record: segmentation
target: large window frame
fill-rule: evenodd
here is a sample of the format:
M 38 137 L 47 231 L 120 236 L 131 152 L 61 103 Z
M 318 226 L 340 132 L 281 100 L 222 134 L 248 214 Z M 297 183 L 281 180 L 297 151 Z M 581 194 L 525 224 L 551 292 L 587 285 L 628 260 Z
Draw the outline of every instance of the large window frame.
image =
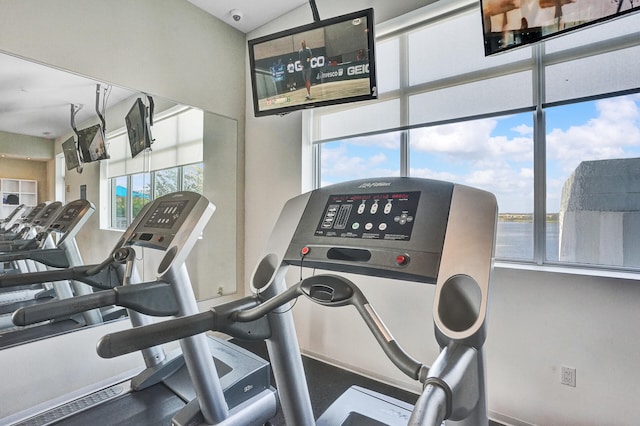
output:
M 155 141 L 150 150 L 144 151 L 132 159 L 128 143 L 126 128 L 120 128 L 108 134 L 107 139 L 112 155 L 111 159 L 101 162 L 101 199 L 108 207 L 101 216 L 101 228 L 120 231 L 127 228 L 144 205 L 158 197 L 171 192 L 186 190 L 202 193 L 204 184 L 202 177 L 204 172 L 203 154 L 204 115 L 202 111 L 182 106 L 176 106 L 156 115 L 152 132 Z M 159 179 L 168 172 L 174 170 L 175 184 L 164 188 Z
M 157 180 L 159 175 L 169 170 L 176 170 L 175 191 L 170 192 L 177 192 L 185 190 L 189 190 L 203 194 L 203 189 L 202 185 L 198 188 L 185 183 L 185 169 L 192 167 L 196 167 L 203 168 L 203 162 L 182 165 L 171 168 L 114 177 L 109 179 L 110 195 L 110 213 L 109 228 L 115 230 L 124 230 L 133 220 L 137 213 L 135 198 L 140 191 L 135 191 L 133 183 L 135 176 L 140 175 L 146 175 L 144 181 L 150 183 L 142 195 L 142 197 L 147 196 L 147 200 L 142 202 L 143 205 L 169 192 L 166 192 L 158 193 L 158 187 Z M 116 200 L 119 198 L 124 198 L 124 214 L 118 214 L 123 209 Z M 124 196 L 118 194 L 118 189 L 125 187 L 125 192 Z
M 637 273 L 640 268 L 561 262 L 547 259 L 546 158 L 547 153 L 545 119 L 546 110 L 556 106 L 589 101 L 640 92 L 640 87 L 606 90 L 594 93 L 547 102 L 545 74 L 549 67 L 591 56 L 601 55 L 640 45 L 638 33 L 615 36 L 603 42 L 592 40 L 587 44 L 558 48 L 563 43 L 556 43 L 548 47 L 550 42 L 543 42 L 524 48 L 525 54 L 515 56 L 517 60 L 507 61 L 496 60 L 493 66 L 414 84 L 410 84 L 408 58 L 409 52 L 408 39 L 413 33 L 431 25 L 438 24 L 458 15 L 473 13 L 479 14 L 477 2 L 461 1 L 442 5 L 434 5 L 433 10 L 417 18 L 409 17 L 405 25 L 394 22 L 378 27 L 377 43 L 393 42 L 398 54 L 399 71 L 397 77 L 397 86 L 382 92 L 377 101 L 369 103 L 370 108 L 376 108 L 375 103 L 394 103 L 398 105 L 397 125 L 389 125 L 374 123 L 368 128 L 360 123 L 354 123 L 354 133 L 330 134 L 327 138 L 322 132 L 322 120 L 343 113 L 351 117 L 356 116 L 355 110 L 360 107 L 339 106 L 315 111 L 305 114 L 308 130 L 303 136 L 311 148 L 311 181 L 313 189 L 322 185 L 321 168 L 321 151 L 323 144 L 365 136 L 382 135 L 392 132 L 401 132 L 400 157 L 400 176 L 410 176 L 410 135 L 412 129 L 527 112 L 531 113 L 534 127 L 533 136 L 533 166 L 534 170 L 533 187 L 533 258 L 529 260 L 505 258 L 497 258 L 501 265 L 570 268 L 574 270 L 599 270 Z M 474 113 L 450 119 L 416 122 L 411 120 L 408 106 L 412 96 L 433 92 L 445 88 L 460 86 L 501 76 L 514 75 L 528 71 L 531 75 L 531 105 Z

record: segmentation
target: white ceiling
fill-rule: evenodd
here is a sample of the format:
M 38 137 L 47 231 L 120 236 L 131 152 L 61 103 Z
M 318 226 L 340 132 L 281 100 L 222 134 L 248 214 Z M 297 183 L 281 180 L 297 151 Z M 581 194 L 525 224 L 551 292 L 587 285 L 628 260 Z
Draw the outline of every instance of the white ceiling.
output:
M 96 120 L 95 101 L 97 81 L 53 68 L 0 53 L 0 131 L 54 139 L 71 132 L 71 104 L 83 106 L 77 113 L 75 121 L 78 125 L 84 121 Z M 186 0 L 246 34 L 249 32 L 288 12 L 305 4 L 309 4 L 309 0 Z M 107 107 L 114 105 L 135 93 L 113 86 L 109 95 Z M 236 22 L 229 12 L 235 9 L 240 10 L 243 18 Z M 309 14 L 311 20 L 311 6 Z
M 71 104 L 82 107 L 76 114 L 75 121 L 77 125 L 92 119 L 97 120 L 95 106 L 97 81 L 5 54 L 0 54 L 0 131 L 53 139 L 71 132 Z M 113 105 L 133 95 L 135 92 L 112 86 L 109 93 L 108 105 Z
M 310 4 L 308 0 L 187 0 L 191 3 L 241 31 L 247 33 L 300 6 L 306 4 Z M 236 22 L 229 13 L 233 10 L 240 10 L 243 18 Z M 310 18 L 311 19 L 311 9 L 309 6 Z

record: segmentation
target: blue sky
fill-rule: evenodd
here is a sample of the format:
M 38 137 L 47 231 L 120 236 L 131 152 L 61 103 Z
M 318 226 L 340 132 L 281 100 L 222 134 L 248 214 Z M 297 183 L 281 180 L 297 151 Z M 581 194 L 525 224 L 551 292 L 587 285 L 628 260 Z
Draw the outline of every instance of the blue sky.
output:
M 533 115 L 529 112 L 511 116 L 412 130 L 411 135 L 410 175 L 451 181 L 490 190 L 497 196 L 501 212 L 531 212 L 533 208 Z M 547 204 L 549 212 L 558 212 L 562 185 L 581 161 L 614 158 L 640 157 L 640 94 L 632 95 L 552 108 L 547 110 Z M 375 176 L 399 176 L 399 132 L 382 135 L 325 144 L 322 149 L 322 185 L 352 179 Z

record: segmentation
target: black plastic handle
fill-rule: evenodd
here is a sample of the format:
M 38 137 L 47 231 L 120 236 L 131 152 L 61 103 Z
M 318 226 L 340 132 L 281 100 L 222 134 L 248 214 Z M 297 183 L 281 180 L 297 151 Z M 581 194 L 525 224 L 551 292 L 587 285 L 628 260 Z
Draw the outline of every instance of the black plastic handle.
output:
M 105 358 L 112 358 L 147 348 L 192 336 L 209 330 L 215 327 L 216 314 L 212 311 L 207 311 L 194 315 L 170 320 L 132 329 L 106 335 L 101 338 L 97 345 L 97 352 L 100 357 Z
M 89 310 L 111 305 L 115 303 L 115 293 L 108 291 L 103 291 L 86 295 L 55 301 L 20 308 L 15 311 L 12 316 L 13 323 L 18 326 L 25 326 L 49 320 L 68 317 L 74 314 L 81 313 Z

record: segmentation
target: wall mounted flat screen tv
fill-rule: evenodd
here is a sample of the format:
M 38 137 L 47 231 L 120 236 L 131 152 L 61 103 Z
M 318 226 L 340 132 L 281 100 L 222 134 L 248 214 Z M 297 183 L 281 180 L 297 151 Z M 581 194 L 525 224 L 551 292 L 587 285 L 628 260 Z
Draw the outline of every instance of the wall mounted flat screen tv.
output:
M 619 17 L 628 13 L 640 10 L 640 2 L 632 0 L 481 0 L 481 6 L 483 21 L 485 55 L 491 55 L 500 52 L 532 43 Z
M 79 149 L 81 153 L 83 162 L 86 163 L 103 160 L 109 158 L 106 148 L 104 134 L 102 127 L 98 123 L 96 125 L 77 131 Z
M 312 23 L 248 41 L 254 110 L 255 116 L 282 114 L 301 109 L 375 99 L 377 94 L 373 8 L 356 12 Z
M 75 169 L 79 167 L 79 161 L 78 152 L 74 138 L 71 137 L 62 143 L 62 148 L 64 155 L 66 167 L 67 170 L 71 170 Z
M 141 98 L 138 98 L 125 117 L 125 122 L 127 129 L 129 144 L 132 158 L 136 157 L 140 152 L 151 148 L 152 139 L 151 136 L 149 117 L 146 107 Z

